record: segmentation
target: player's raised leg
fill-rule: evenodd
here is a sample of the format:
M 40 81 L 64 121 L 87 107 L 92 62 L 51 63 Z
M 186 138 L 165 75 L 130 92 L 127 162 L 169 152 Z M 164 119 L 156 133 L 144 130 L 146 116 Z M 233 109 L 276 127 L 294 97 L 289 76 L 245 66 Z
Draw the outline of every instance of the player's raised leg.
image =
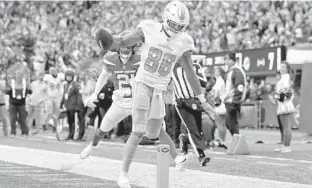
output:
M 97 129 L 93 140 L 80 154 L 80 158 L 83 159 L 87 158 L 91 153 L 93 148 L 97 146 L 99 142 L 103 137 L 105 133 L 110 131 L 113 128 L 122 120 L 131 114 L 131 109 L 126 109 L 122 107 L 114 102 L 113 102 L 111 106 L 105 115 L 101 123 L 100 128 Z
M 133 98 L 132 121 L 133 121 L 132 128 L 132 132 L 129 137 L 124 148 L 123 158 L 122 165 L 121 173 L 119 177 L 118 182 L 119 187 L 124 188 L 131 187 L 129 181 L 128 174 L 131 163 L 134 156 L 137 148 L 146 130 L 146 126 L 148 122 L 148 110 L 149 110 L 152 93 L 151 88 L 144 84 L 136 82 L 133 86 L 132 91 L 133 89 Z

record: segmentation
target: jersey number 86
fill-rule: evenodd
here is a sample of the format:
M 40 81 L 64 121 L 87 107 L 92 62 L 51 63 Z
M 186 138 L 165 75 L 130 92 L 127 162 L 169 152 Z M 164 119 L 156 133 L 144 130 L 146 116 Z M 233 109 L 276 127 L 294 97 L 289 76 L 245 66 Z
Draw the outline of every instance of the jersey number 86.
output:
M 157 71 L 159 75 L 163 77 L 167 76 L 170 72 L 171 71 L 172 65 L 175 61 L 176 60 L 176 56 L 174 54 L 168 53 L 162 53 L 164 52 L 160 49 L 153 47 L 152 46 L 149 50 L 147 59 L 146 60 L 144 65 L 144 69 L 149 72 L 151 73 L 155 73 Z

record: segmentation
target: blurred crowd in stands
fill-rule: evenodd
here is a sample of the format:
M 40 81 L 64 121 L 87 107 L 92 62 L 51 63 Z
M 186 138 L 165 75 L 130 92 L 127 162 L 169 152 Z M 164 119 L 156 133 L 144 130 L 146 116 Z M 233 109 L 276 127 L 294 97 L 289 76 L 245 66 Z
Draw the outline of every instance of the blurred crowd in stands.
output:
M 37 61 L 52 64 L 62 56 L 65 63 L 76 62 L 99 55 L 99 51 L 92 37 L 93 28 L 100 26 L 109 28 L 117 34 L 126 28 L 130 29 L 135 27 L 142 18 L 149 19 L 160 19 L 164 7 L 167 2 L 152 1 L 154 2 L 129 1 L 117 2 L 92 2 L 88 1 L 68 2 L 19 2 L 1 1 L 0 6 L 0 26 L 1 42 L 0 46 L 1 58 L 6 60 L 23 50 L 30 54 L 34 53 Z M 202 1 L 198 2 L 186 2 L 191 13 L 189 31 L 196 41 L 196 53 L 204 53 L 222 51 L 230 49 L 250 49 L 264 46 L 281 45 L 290 46 L 305 41 L 309 41 L 312 30 L 311 26 L 312 18 L 312 2 L 306 1 L 259 1 L 229 2 L 215 1 L 209 2 Z
M 102 2 L 95 1 L 57 2 L 22 2 L 0 1 L 0 69 L 5 70 L 13 64 L 22 61 L 26 62 L 29 68 L 33 71 L 35 63 L 44 65 L 44 73 L 32 74 L 30 89 L 36 93 L 40 84 L 44 84 L 42 92 L 56 88 L 58 92 L 50 94 L 54 101 L 49 104 L 50 100 L 37 101 L 33 104 L 29 102 L 27 127 L 33 124 L 32 119 L 43 117 L 35 113 L 46 113 L 50 110 L 49 114 L 59 114 L 63 87 L 62 82 L 65 78 L 64 74 L 68 68 L 76 68 L 83 62 L 89 61 L 100 56 L 100 51 L 92 36 L 94 29 L 100 26 L 111 29 L 115 33 L 119 33 L 125 29 L 132 29 L 143 19 L 160 19 L 163 9 L 167 2 L 155 1 L 151 2 L 139 1 L 126 1 L 120 2 L 116 1 Z M 249 49 L 280 45 L 291 46 L 308 41 L 312 41 L 310 37 L 312 33 L 312 2 L 306 1 L 259 1 L 229 2 L 215 1 L 207 2 L 203 1 L 193 2 L 186 2 L 191 14 L 190 26 L 188 30 L 195 40 L 196 46 L 196 54 L 230 50 Z M 82 89 L 82 100 L 92 93 L 94 84 L 99 73 L 95 68 L 80 72 L 76 80 Z M 265 99 L 267 95 L 273 91 L 273 85 L 266 85 L 263 81 L 255 82 L 252 77 L 249 81 L 248 100 L 256 100 Z M 50 123 L 45 120 L 37 120 L 42 126 Z M 101 116 L 106 113 L 98 109 Z M 57 77 L 60 81 L 50 81 Z M 38 130 L 37 126 L 34 133 Z M 2 79 L 6 76 L 3 74 Z

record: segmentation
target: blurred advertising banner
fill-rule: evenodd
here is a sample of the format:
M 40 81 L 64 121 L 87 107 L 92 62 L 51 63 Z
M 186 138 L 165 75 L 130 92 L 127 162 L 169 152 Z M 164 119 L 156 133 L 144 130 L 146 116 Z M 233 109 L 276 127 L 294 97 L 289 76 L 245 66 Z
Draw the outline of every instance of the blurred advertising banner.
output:
M 312 61 L 312 55 L 311 57 L 312 50 L 312 46 L 296 46 L 294 47 L 288 47 L 287 50 L 287 62 L 289 62 L 291 64 L 300 64 L 300 65 L 304 63 L 311 63 Z
M 281 62 L 286 59 L 286 48 L 282 46 L 278 47 L 274 47 L 262 48 L 246 50 L 240 50 L 236 52 L 236 55 L 238 63 L 246 72 L 250 76 L 255 76 L 275 75 L 277 70 L 279 70 Z M 214 66 L 224 66 L 224 57 L 227 52 L 217 52 L 215 53 L 210 53 L 197 55 L 193 55 L 193 61 L 200 61 L 201 65 L 211 67 L 212 71 Z M 202 57 L 205 56 L 205 58 Z

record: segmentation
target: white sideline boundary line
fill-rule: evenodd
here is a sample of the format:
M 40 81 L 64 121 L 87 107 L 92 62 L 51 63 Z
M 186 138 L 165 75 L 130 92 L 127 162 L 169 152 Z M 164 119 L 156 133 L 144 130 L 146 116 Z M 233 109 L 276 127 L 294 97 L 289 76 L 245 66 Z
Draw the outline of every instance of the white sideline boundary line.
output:
M 296 163 L 312 164 L 312 161 L 304 160 L 300 160 L 292 159 L 277 157 L 270 157 L 258 155 L 246 155 L 248 156 L 243 156 L 249 158 L 265 159 L 279 161 L 290 161 Z M 104 145 L 108 145 L 112 148 L 119 149 L 123 149 L 124 145 L 124 143 L 115 142 L 111 141 L 100 141 L 99 144 L 100 146 Z M 52 140 L 50 139 L 41 139 L 29 137 L 27 138 L 20 137 L 16 137 L 16 138 L 24 140 L 37 141 L 43 141 L 53 143 L 57 143 L 61 141 L 56 140 L 56 138 Z M 155 145 L 140 145 L 139 147 L 141 148 L 140 151 L 144 151 L 149 152 L 156 153 L 155 147 L 156 148 L 157 146 Z M 222 152 L 207 150 L 204 152 L 208 155 L 211 154 L 222 155 L 226 155 L 226 153 L 224 152 Z M 72 142 L 61 142 L 68 145 L 81 145 L 86 144 L 83 142 L 78 142 L 80 143 Z M 42 137 L 48 138 L 52 138 L 52 136 L 44 136 Z M 193 149 L 190 149 L 190 151 L 193 151 Z M 232 159 L 227 159 L 230 160 Z
M 73 154 L 56 152 L 52 151 L 47 151 L 36 149 L 0 145 L 0 152 L 1 150 L 0 160 L 9 162 L 57 170 L 63 169 L 67 167 L 69 172 L 109 180 L 116 181 L 119 174 L 120 161 L 106 158 L 94 157 L 90 157 L 86 160 L 82 161 L 79 157 L 79 155 Z M 199 171 L 197 170 L 187 170 L 184 172 L 180 172 L 170 167 L 170 188 L 219 188 L 232 188 L 234 184 L 236 188 L 247 188 L 245 187 L 262 188 L 264 187 L 269 188 L 306 188 L 311 187 L 308 185 L 276 181 L 263 179 L 229 175 L 219 174 Z M 145 187 L 152 188 L 156 186 L 156 166 L 151 164 L 139 163 L 134 162 L 129 174 L 131 183 L 137 185 Z
M 231 158 L 217 157 L 213 157 L 213 159 L 227 160 L 230 161 L 237 161 L 237 162 L 242 160 L 238 159 Z
M 265 159 L 279 161 L 289 161 L 293 162 L 298 163 L 312 164 L 312 161 L 302 160 L 298 160 L 285 158 L 277 157 L 272 157 L 253 155 L 246 155 L 248 156 L 243 156 L 249 158 Z M 104 145 L 108 145 L 111 146 L 110 149 L 112 148 L 119 149 L 123 149 L 124 147 L 124 143 L 115 142 L 111 141 L 100 141 L 99 144 L 100 146 Z M 144 151 L 149 152 L 156 153 L 156 145 L 140 145 L 139 147 L 141 148 L 140 151 Z M 35 138 L 36 139 L 30 138 L 25 138 L 21 137 L 18 139 L 21 139 L 33 141 L 39 141 L 37 140 L 44 141 L 53 143 L 57 143 L 61 141 L 56 140 L 46 139 L 40 139 L 42 140 Z M 211 154 L 222 155 L 226 155 L 226 153 L 224 152 L 222 152 L 207 150 L 204 152 L 208 155 Z M 81 145 L 86 143 L 80 142 L 79 143 L 73 142 L 61 142 L 68 145 Z M 193 151 L 193 149 L 190 149 L 190 151 Z M 226 160 L 230 160 L 232 159 L 224 159 Z M 48 136 L 44 136 L 42 137 L 46 137 Z M 233 161 L 235 161 L 235 160 L 231 160 Z
M 271 165 L 282 166 L 289 167 L 294 165 L 285 164 L 281 163 L 274 163 L 268 162 L 258 161 L 257 163 Z

